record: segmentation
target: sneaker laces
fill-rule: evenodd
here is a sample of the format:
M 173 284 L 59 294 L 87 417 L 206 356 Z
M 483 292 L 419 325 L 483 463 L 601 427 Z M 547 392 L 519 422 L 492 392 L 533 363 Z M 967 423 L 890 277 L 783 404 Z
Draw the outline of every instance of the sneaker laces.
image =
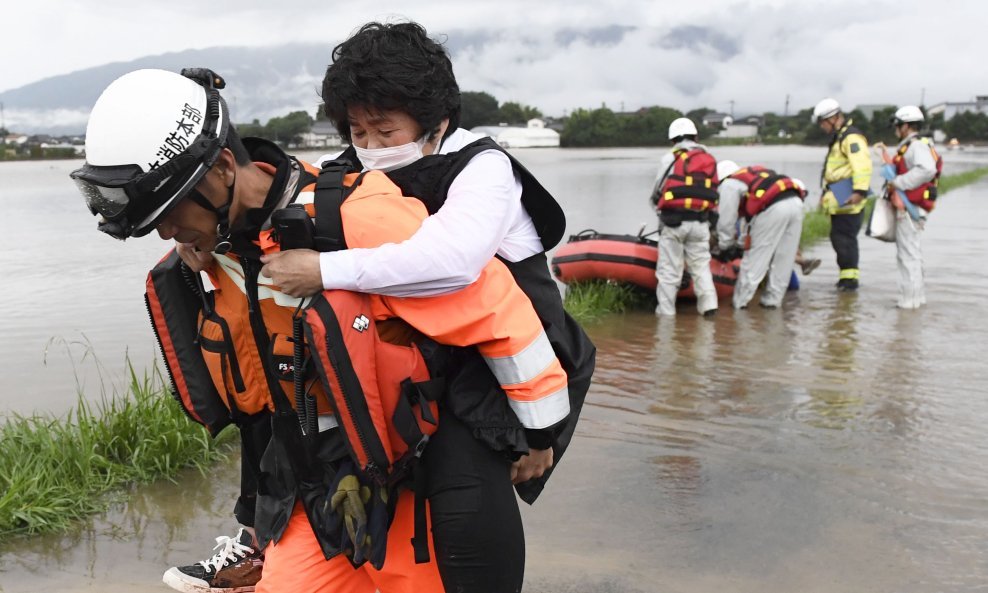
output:
M 230 559 L 235 558 L 238 560 L 246 557 L 254 552 L 253 547 L 240 543 L 239 537 L 219 536 L 214 539 L 218 543 L 213 549 L 218 551 L 211 558 L 198 562 L 207 570 L 212 569 L 215 573 L 222 569 Z

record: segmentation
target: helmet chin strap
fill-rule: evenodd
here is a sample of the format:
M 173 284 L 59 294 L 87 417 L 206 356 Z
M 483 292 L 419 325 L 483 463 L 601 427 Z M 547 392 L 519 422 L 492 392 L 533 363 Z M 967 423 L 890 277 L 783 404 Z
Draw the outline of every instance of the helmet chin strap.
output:
M 216 234 L 216 243 L 213 251 L 218 254 L 225 254 L 232 248 L 231 233 L 229 218 L 229 211 L 233 201 L 234 190 L 236 179 L 228 188 L 228 198 L 227 203 L 219 207 L 214 206 L 207 198 L 197 191 L 193 191 L 189 196 L 192 200 L 205 209 L 214 213 L 217 217 Z

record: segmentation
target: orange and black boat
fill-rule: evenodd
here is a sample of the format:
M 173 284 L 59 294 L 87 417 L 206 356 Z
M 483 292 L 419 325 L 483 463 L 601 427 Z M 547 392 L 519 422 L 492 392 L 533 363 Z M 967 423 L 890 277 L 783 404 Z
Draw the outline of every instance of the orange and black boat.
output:
M 551 268 L 555 277 L 565 284 L 597 280 L 606 280 L 625 283 L 653 292 L 656 288 L 657 282 L 655 273 L 658 256 L 657 241 L 648 237 L 657 233 L 632 235 L 602 234 L 590 228 L 570 237 L 566 244 L 557 249 L 551 260 Z M 716 290 L 719 298 L 728 298 L 732 295 L 740 263 L 740 258 L 726 263 L 712 258 L 710 265 Z M 682 285 L 678 294 L 679 298 L 695 297 L 689 273 L 684 273 Z

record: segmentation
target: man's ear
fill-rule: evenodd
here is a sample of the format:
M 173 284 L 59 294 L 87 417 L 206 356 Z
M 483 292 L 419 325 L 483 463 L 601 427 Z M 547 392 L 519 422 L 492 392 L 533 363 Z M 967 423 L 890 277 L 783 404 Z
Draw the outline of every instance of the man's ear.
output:
M 225 187 L 230 187 L 234 182 L 236 175 L 236 170 L 237 166 L 236 159 L 232 152 L 229 148 L 222 148 L 213 166 L 213 170 L 220 175 Z

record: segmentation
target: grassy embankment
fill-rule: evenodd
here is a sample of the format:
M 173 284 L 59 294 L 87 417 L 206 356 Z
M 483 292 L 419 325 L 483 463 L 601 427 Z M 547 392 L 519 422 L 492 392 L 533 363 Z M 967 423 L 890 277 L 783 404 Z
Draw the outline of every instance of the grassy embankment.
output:
M 124 395 L 104 395 L 100 403 L 93 405 L 80 398 L 76 407 L 63 418 L 48 415 L 12 416 L 0 428 L 0 441 L 3 445 L 0 465 L 0 542 L 18 536 L 63 530 L 77 520 L 104 510 L 114 503 L 124 499 L 130 487 L 162 478 L 173 479 L 182 468 L 196 467 L 203 471 L 226 454 L 232 432 L 226 432 L 214 441 L 201 426 L 190 421 L 168 392 L 160 372 L 156 371 L 139 376 L 127 360 L 128 384 Z
M 574 318 L 582 322 L 590 321 L 611 313 L 620 313 L 648 301 L 639 290 L 634 290 L 618 284 L 600 281 L 568 286 L 564 301 L 566 308 Z M 804 218 L 801 240 L 801 247 L 807 247 L 829 236 L 830 220 L 828 215 L 820 211 L 807 212 Z M 966 172 L 942 177 L 940 183 L 940 194 L 944 195 L 952 189 L 970 184 L 988 175 L 988 166 Z M 873 198 L 867 206 L 864 221 L 873 204 Z

